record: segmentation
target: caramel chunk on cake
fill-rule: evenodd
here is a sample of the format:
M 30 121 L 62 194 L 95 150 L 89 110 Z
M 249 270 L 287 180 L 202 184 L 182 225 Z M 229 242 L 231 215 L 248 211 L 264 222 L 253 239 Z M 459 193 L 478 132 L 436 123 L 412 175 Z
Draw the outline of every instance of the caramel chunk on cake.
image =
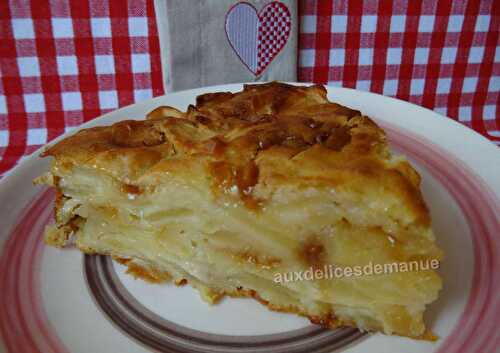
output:
M 125 120 L 109 126 L 84 129 L 48 148 L 43 156 L 53 156 L 52 169 L 37 182 L 51 184 L 57 189 L 56 223 L 46 231 L 47 244 L 61 247 L 74 244 L 84 253 L 109 255 L 129 267 L 131 274 L 154 282 L 171 281 L 177 284 L 190 283 L 211 304 L 226 295 L 254 297 L 272 309 L 304 315 L 316 323 L 333 328 L 344 325 L 416 338 L 429 337 L 422 318 L 426 306 L 435 300 L 441 287 L 441 279 L 435 270 L 428 267 L 419 270 L 397 271 L 397 265 L 440 260 L 442 255 L 435 242 L 428 211 L 420 190 L 420 176 L 404 157 L 392 155 L 388 148 L 384 131 L 360 112 L 329 101 L 324 87 L 318 85 L 306 87 L 274 83 L 246 85 L 240 93 L 220 92 L 201 95 L 183 112 L 171 107 L 161 106 L 149 113 L 145 120 Z M 365 269 L 389 264 L 392 271 L 368 274 Z

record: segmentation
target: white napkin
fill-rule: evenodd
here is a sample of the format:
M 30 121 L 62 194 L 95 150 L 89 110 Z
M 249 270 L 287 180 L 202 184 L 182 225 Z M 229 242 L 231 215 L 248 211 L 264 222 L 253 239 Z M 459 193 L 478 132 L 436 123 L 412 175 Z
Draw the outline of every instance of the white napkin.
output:
M 164 85 L 167 92 L 218 84 L 240 82 L 277 80 L 288 81 L 296 81 L 297 62 L 298 10 L 296 0 L 269 1 L 253 0 L 242 2 L 231 0 L 155 0 L 155 7 L 160 43 Z

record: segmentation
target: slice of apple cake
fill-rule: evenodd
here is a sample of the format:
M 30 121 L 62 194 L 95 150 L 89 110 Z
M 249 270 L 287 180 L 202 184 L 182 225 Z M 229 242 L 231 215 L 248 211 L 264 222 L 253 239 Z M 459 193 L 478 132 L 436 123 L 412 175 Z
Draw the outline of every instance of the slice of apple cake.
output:
M 46 242 L 59 247 L 74 243 L 84 253 L 109 255 L 127 265 L 131 273 L 155 281 L 171 280 L 178 284 L 188 282 L 199 291 L 204 299 L 212 303 L 225 295 L 254 297 L 271 309 L 306 315 L 312 322 L 331 327 L 344 325 L 418 338 L 430 338 L 422 318 L 426 305 L 436 300 L 442 281 L 434 269 L 424 265 L 418 270 L 398 271 L 397 267 L 439 260 L 442 256 L 431 229 L 429 213 L 419 189 L 420 176 L 404 158 L 392 155 L 388 148 L 383 130 L 358 111 L 328 101 L 325 88 L 318 85 L 307 87 L 273 83 L 247 85 L 238 93 L 221 92 L 201 95 L 183 112 L 171 107 L 158 107 L 142 121 L 126 120 L 107 126 L 82 130 L 47 149 L 43 155 L 54 157 L 50 171 L 36 181 L 53 185 L 57 192 L 55 225 L 47 229 Z

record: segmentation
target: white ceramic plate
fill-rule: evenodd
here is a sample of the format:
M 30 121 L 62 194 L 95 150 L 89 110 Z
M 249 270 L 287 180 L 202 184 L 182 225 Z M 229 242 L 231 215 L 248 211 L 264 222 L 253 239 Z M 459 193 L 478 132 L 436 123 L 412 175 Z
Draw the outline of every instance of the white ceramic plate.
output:
M 497 147 L 470 129 L 426 109 L 401 101 L 370 93 L 340 88 L 328 88 L 330 99 L 361 111 L 376 120 L 387 132 L 392 148 L 407 155 L 422 175 L 424 196 L 430 208 L 439 244 L 447 255 L 440 268 L 444 281 L 444 287 L 437 302 L 433 303 L 428 310 L 426 321 L 441 338 L 434 343 L 378 334 L 362 334 L 353 329 L 323 330 L 296 316 L 272 312 L 251 299 L 227 299 L 217 306 L 207 306 L 189 286 L 151 285 L 125 275 L 122 267 L 102 257 L 84 256 L 74 249 L 59 250 L 43 246 L 42 234 L 45 224 L 50 222 L 53 196 L 52 191 L 32 185 L 31 180 L 48 169 L 49 159 L 39 159 L 40 150 L 26 159 L 0 182 L 0 351 L 57 353 L 62 352 L 143 352 L 152 350 L 170 352 L 330 352 L 336 349 L 346 352 L 493 352 L 500 341 L 499 264 L 500 244 L 500 153 Z M 239 91 L 242 87 L 241 83 L 199 89 L 170 94 L 114 111 L 86 124 L 82 128 L 108 124 L 125 119 L 139 119 L 160 104 L 185 109 L 199 94 L 217 91 Z

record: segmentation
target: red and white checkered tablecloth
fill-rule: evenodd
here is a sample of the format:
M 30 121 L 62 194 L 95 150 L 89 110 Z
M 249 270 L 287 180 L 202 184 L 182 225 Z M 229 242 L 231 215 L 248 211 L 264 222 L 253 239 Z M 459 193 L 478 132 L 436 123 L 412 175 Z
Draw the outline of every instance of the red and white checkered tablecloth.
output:
M 299 0 L 300 32 L 298 77 L 300 81 L 310 81 L 366 90 L 414 102 L 456 119 L 496 142 L 500 142 L 499 102 L 500 98 L 500 7 L 492 0 L 389 1 L 379 0 L 316 0 Z M 32 1 L 11 0 L 0 2 L 0 175 L 11 169 L 22 157 L 64 132 L 115 108 L 163 94 L 159 44 L 154 11 L 153 0 L 116 1 L 112 0 L 46 0 Z
M 407 1 L 403 0 L 385 1 L 381 0 L 349 1 L 340 0 L 328 1 L 300 1 L 301 28 L 299 42 L 299 80 L 317 82 L 369 91 L 395 97 L 418 104 L 460 121 L 495 142 L 500 143 L 500 45 L 499 40 L 500 18 L 500 4 L 492 0 L 423 0 Z
M 159 45 L 153 4 L 152 0 L 117 1 L 89 0 L 78 1 L 42 0 L 0 2 L 0 157 L 0 175 L 11 168 L 23 157 L 57 136 L 108 111 L 159 95 L 163 94 Z

